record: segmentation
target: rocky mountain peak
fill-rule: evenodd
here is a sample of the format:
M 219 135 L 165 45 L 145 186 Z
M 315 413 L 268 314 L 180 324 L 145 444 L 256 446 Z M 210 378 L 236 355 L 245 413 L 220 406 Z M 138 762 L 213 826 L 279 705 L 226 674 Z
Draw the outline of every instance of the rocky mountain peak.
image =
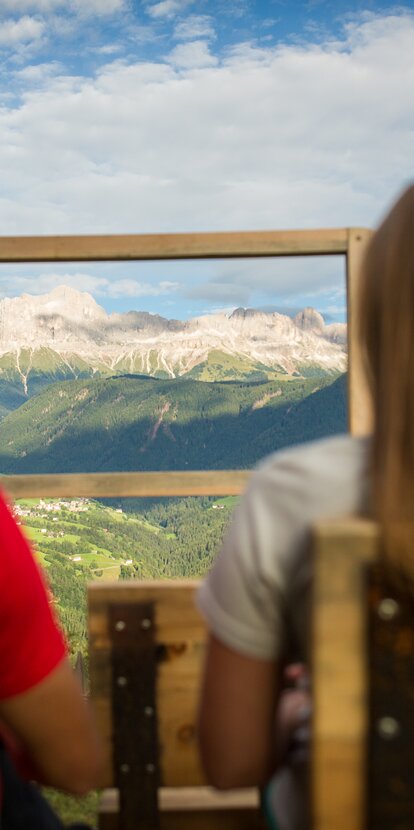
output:
M 57 313 L 64 317 L 71 318 L 71 319 L 80 317 L 92 319 L 106 319 L 108 316 L 106 312 L 95 300 L 89 293 L 80 291 L 67 285 L 61 285 L 56 287 L 48 294 L 32 298 L 33 304 L 42 307 L 44 312 Z
M 24 379 L 32 369 L 35 350 L 49 349 L 55 355 L 51 361 L 62 360 L 71 372 L 71 365 L 92 367 L 91 371 L 114 374 L 139 372 L 150 375 L 160 374 L 171 378 L 184 375 L 208 361 L 210 353 L 226 355 L 223 362 L 248 361 L 255 370 L 260 366 L 266 371 L 275 369 L 290 374 L 301 372 L 301 367 L 311 365 L 327 371 L 342 371 L 346 368 L 345 333 L 338 325 L 330 330 L 324 323 L 322 315 L 310 308 L 305 309 L 293 320 L 286 314 L 239 308 L 228 317 L 224 312 L 195 318 L 184 323 L 137 311 L 109 315 L 88 293 L 61 284 L 48 294 L 35 296 L 29 295 L 0 301 L 0 355 L 14 354 L 18 371 Z M 27 371 L 19 357 L 21 349 L 31 354 Z
M 295 315 L 294 320 L 297 327 L 304 331 L 322 331 L 325 326 L 324 318 L 320 313 L 311 307 L 307 307 Z
M 250 308 L 237 307 L 230 315 L 228 319 L 232 320 L 233 319 L 243 319 L 250 318 L 256 316 L 261 313 L 254 309 Z

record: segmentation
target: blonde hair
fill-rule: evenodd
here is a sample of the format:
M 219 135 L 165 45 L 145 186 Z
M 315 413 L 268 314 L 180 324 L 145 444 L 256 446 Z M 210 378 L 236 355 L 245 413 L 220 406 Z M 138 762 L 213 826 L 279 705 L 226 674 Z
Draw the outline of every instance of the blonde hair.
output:
M 360 297 L 360 339 L 372 394 L 374 417 L 374 429 L 371 456 L 373 511 L 382 528 L 384 556 L 396 571 L 410 572 L 414 579 L 414 186 L 410 186 L 400 197 L 374 235 L 367 251 L 362 275 Z

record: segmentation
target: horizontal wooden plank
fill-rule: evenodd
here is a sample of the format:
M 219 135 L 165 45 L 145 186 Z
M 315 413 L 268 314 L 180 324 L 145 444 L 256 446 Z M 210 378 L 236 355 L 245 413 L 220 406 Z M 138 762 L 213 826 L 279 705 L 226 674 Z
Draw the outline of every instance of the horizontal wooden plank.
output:
M 357 553 L 358 559 L 363 558 L 369 563 L 373 560 L 377 552 L 376 546 L 379 538 L 379 527 L 376 521 L 357 517 L 346 517 L 338 519 L 329 519 L 318 522 L 314 529 L 313 533 L 317 547 L 322 543 L 324 551 L 328 550 L 327 556 L 335 556 L 337 550 L 348 550 L 354 541 L 358 541 L 358 549 Z
M 206 786 L 200 787 L 189 787 L 177 788 L 161 787 L 159 791 L 159 804 L 162 811 L 214 810 L 221 809 L 225 810 L 232 809 L 258 809 L 260 805 L 259 791 L 252 788 L 222 792 Z M 119 808 L 119 790 L 110 788 L 103 791 L 100 798 L 100 810 L 106 812 L 116 812 Z
M 191 787 L 176 789 L 161 787 L 159 791 L 160 830 L 266 830 L 267 825 L 260 811 L 258 791 L 253 789 L 219 792 L 207 787 Z M 120 830 L 119 810 L 119 795 L 117 790 L 111 789 L 102 791 L 99 807 L 99 830 Z
M 112 473 L 48 474 L 34 475 L 7 475 L 0 478 L 1 487 L 14 498 L 61 497 L 138 497 L 211 496 L 239 495 L 245 489 L 250 473 L 244 470 L 215 470 L 207 471 Z
M 90 642 L 93 649 L 110 649 L 110 643 L 108 608 L 110 604 L 149 602 L 156 604 L 157 617 L 156 636 L 160 642 L 168 643 L 188 639 L 205 642 L 205 624 L 195 605 L 194 596 L 199 584 L 197 579 L 152 580 L 130 580 L 111 582 L 96 581 L 88 585 L 89 627 Z
M 195 810 L 191 809 L 180 811 L 161 811 L 159 818 L 159 830 L 268 830 L 268 824 L 259 810 L 241 810 L 237 808 L 219 809 L 212 811 Z M 99 813 L 99 830 L 120 830 L 119 812 L 107 812 Z
M 335 229 L 191 233 L 132 235 L 13 237 L 0 237 L 0 262 L 97 261 L 217 258 L 240 257 L 257 257 L 343 254 L 347 253 L 348 229 Z

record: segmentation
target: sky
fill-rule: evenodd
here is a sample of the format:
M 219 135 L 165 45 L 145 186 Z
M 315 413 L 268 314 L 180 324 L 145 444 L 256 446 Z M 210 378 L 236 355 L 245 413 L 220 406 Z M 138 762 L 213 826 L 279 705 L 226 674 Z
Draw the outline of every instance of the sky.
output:
M 0 0 L 0 218 L 2 235 L 144 233 L 358 226 L 375 226 L 399 191 L 412 179 L 414 124 L 414 0 L 401 4 L 339 0 L 58 0 Z M 291 312 L 310 304 L 331 320 L 342 320 L 345 312 L 344 262 L 341 258 L 97 264 L 0 266 L 0 297 L 44 293 L 63 282 L 91 294 L 110 312 L 137 308 L 178 320 L 241 306 Z

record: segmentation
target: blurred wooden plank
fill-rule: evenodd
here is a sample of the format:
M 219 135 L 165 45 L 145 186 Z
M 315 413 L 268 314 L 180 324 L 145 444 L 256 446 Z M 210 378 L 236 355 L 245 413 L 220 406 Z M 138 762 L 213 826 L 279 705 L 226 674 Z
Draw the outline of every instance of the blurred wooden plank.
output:
M 195 737 L 195 733 L 200 680 L 205 648 L 206 632 L 204 623 L 195 606 L 194 595 L 198 582 L 191 580 L 181 580 L 172 582 L 151 582 L 123 581 L 111 584 L 100 583 L 89 586 L 89 643 L 91 694 L 97 716 L 100 731 L 106 743 L 106 766 L 100 786 L 113 786 L 112 751 L 111 652 L 108 609 L 111 603 L 154 602 L 156 621 L 155 638 L 162 654 L 157 673 L 157 699 L 161 778 L 165 786 L 176 786 L 201 785 L 206 783 L 201 767 Z
M 190 233 L 84 236 L 0 237 L 0 262 L 45 262 L 138 260 L 255 257 L 343 254 L 347 252 L 347 228 L 334 229 Z
M 358 295 L 363 261 L 368 244 L 373 234 L 372 230 L 360 228 L 349 229 L 347 263 L 348 351 L 348 416 L 350 433 L 357 435 L 369 434 L 372 430 L 372 411 L 370 395 L 358 337 L 358 322 L 359 318 L 358 301 Z
M 245 488 L 250 472 L 243 470 L 217 470 L 211 471 L 104 473 L 82 473 L 27 475 L 3 475 L 0 480 L 1 487 L 15 499 L 21 498 L 52 497 L 58 498 L 67 497 L 137 497 L 210 496 L 240 495 Z
M 364 830 L 366 814 L 368 711 L 368 671 L 366 655 L 366 597 L 365 566 L 375 558 L 378 544 L 378 532 L 375 523 L 359 519 L 339 522 L 328 522 L 315 528 L 315 541 L 312 652 L 313 704 L 312 751 L 312 826 L 322 830 Z
M 203 786 L 201 787 L 189 787 L 177 788 L 161 787 L 159 791 L 159 799 L 160 809 L 164 811 L 199 810 L 211 811 L 220 808 L 224 810 L 229 810 L 234 808 L 257 809 L 260 805 L 259 791 L 255 789 L 249 789 L 233 790 L 225 792 L 216 790 L 211 787 Z M 101 800 L 102 807 L 109 812 L 119 809 L 119 795 L 117 789 L 107 789 L 102 793 Z
M 259 812 L 259 795 L 257 790 L 240 790 L 223 793 L 218 792 L 206 787 L 192 788 L 188 787 L 179 789 L 161 788 L 159 792 L 161 830 L 265 830 L 264 821 Z M 117 790 L 112 789 L 103 791 L 100 802 L 100 830 L 119 830 L 119 800 Z

